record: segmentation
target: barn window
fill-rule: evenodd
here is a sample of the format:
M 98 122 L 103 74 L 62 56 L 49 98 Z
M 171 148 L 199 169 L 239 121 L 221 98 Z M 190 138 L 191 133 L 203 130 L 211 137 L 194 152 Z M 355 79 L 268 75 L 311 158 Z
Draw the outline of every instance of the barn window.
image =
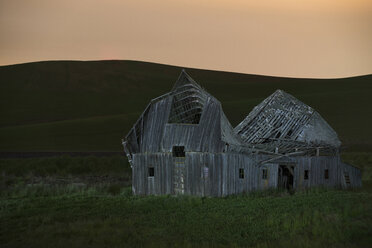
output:
M 304 180 L 308 180 L 309 178 L 309 170 L 304 170 Z
M 347 185 L 350 185 L 350 180 L 349 173 L 345 171 L 344 174 L 345 181 Z
M 329 179 L 329 170 L 327 169 L 325 169 L 324 173 L 324 177 L 325 179 Z
M 184 146 L 173 146 L 173 157 L 185 157 L 185 155 Z
M 148 170 L 148 177 L 154 177 L 154 167 L 149 167 Z
M 243 168 L 239 168 L 239 178 L 242 179 L 244 178 L 244 169 Z
M 267 179 L 268 177 L 268 172 L 267 168 L 264 168 L 262 171 L 262 179 Z

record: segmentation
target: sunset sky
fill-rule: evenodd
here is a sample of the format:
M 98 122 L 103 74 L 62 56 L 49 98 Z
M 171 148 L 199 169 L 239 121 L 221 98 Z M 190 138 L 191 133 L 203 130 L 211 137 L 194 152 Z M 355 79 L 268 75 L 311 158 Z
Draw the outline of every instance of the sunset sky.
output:
M 0 0 L 0 65 L 4 65 L 45 60 L 95 60 L 112 59 L 137 60 L 200 68 L 279 76 L 325 78 L 353 76 L 372 73 L 372 0 L 100 0 Z

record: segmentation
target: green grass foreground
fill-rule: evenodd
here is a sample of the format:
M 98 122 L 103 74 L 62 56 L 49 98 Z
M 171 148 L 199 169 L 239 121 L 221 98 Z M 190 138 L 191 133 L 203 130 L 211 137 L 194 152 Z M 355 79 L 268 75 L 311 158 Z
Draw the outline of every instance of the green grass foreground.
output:
M 0 247 L 183 247 L 357 247 L 372 247 L 372 153 L 348 153 L 343 155 L 344 161 L 360 166 L 363 173 L 363 188 L 355 190 L 344 190 L 315 188 L 307 191 L 298 191 L 293 194 L 283 191 L 266 191 L 219 198 L 204 198 L 189 196 L 132 196 L 130 186 L 130 168 L 123 156 L 105 157 L 67 157 L 19 159 L 0 159 L 1 184 L 0 199 Z M 112 182 L 99 179 L 92 184 L 85 183 L 86 178 L 91 176 L 106 176 L 120 179 Z M 83 184 L 66 183 L 61 185 L 58 181 L 59 177 L 82 180 Z M 34 184 L 35 177 L 42 180 Z
M 223 198 L 203 198 L 188 196 L 158 196 L 140 197 L 132 196 L 129 188 L 123 188 L 119 194 L 114 195 L 100 188 L 77 189 L 72 187 L 62 189 L 35 186 L 2 199 L 0 205 L 1 227 L 0 243 L 2 247 L 163 247 L 191 247 L 196 246 L 219 247 L 232 246 L 241 247 L 369 247 L 372 243 L 372 193 L 365 191 L 346 191 L 315 189 L 290 195 L 284 192 L 260 192 Z

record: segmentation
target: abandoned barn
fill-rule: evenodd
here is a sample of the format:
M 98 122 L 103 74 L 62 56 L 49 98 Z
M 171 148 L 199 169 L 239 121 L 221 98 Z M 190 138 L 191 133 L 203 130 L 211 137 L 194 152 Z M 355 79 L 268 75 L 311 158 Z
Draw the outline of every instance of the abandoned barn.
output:
M 187 194 L 205 196 L 220 196 L 270 188 L 280 188 L 293 189 L 319 186 L 348 188 L 361 186 L 361 173 L 359 169 L 341 161 L 339 153 L 341 143 L 336 133 L 316 111 L 289 94 L 278 90 L 253 109 L 237 127 L 233 128 L 222 110 L 221 103 L 198 84 L 183 70 L 170 92 L 152 100 L 136 122 L 123 141 L 124 149 L 132 168 L 132 189 L 134 194 L 144 195 L 153 194 Z

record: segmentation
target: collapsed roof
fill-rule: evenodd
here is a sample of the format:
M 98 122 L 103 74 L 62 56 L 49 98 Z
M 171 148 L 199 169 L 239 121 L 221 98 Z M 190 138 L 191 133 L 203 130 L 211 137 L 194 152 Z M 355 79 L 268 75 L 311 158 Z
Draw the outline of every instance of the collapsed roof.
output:
M 125 138 L 124 147 L 130 162 L 133 154 L 147 151 L 145 147 L 151 146 L 154 150 L 157 146 L 159 151 L 163 149 L 164 142 L 165 137 L 158 139 L 153 138 L 159 134 L 152 135 L 149 133 L 156 129 L 158 131 L 164 129 L 164 125 L 174 124 L 187 125 L 196 125 L 204 119 L 203 125 L 209 125 L 209 130 L 213 129 L 218 130 L 215 137 L 215 142 L 214 146 L 222 147 L 226 145 L 225 151 L 233 151 L 251 153 L 251 149 L 247 146 L 235 132 L 232 126 L 223 112 L 220 102 L 206 91 L 198 84 L 184 71 L 182 71 L 174 86 L 170 92 L 156 98 L 151 101 L 134 125 Z M 193 136 L 186 139 L 192 143 L 199 144 L 204 137 L 198 136 Z M 176 135 L 188 135 L 183 132 Z M 149 141 L 156 144 L 148 145 Z M 152 122 L 147 125 L 146 122 Z M 170 107 L 168 108 L 168 101 Z
M 242 139 L 246 143 L 268 150 L 276 149 L 276 152 L 282 153 L 295 152 L 299 149 L 303 151 L 318 148 L 332 150 L 336 150 L 340 147 L 341 143 L 336 133 L 320 115 L 320 114 L 310 107 L 289 94 L 281 90 L 277 90 L 253 109 L 248 115 L 234 130 Z
M 198 124 L 202 113 L 204 104 L 209 100 L 211 100 L 217 103 L 220 110 L 221 140 L 229 145 L 242 146 L 246 145 L 235 132 L 231 124 L 225 115 L 222 109 L 221 104 L 216 98 L 211 95 L 196 82 L 183 70 L 182 71 L 172 90 L 168 95 L 173 95 L 173 99 L 172 106 L 169 118 L 169 123 Z
M 127 135 L 123 144 L 130 161 L 133 153 L 141 152 L 141 144 L 145 133 L 151 131 L 144 128 L 149 112 L 163 112 L 167 110 L 162 108 L 160 103 L 167 99 L 171 102 L 168 119 L 164 123 L 173 124 L 199 124 L 202 117 L 210 120 L 218 118 L 214 125 L 219 128 L 218 135 L 225 146 L 224 151 L 229 152 L 265 154 L 275 158 L 302 155 L 319 155 L 320 150 L 325 153 L 337 153 L 341 143 L 336 133 L 316 111 L 284 91 L 278 90 L 271 95 L 253 109 L 251 113 L 234 129 L 224 113 L 220 102 L 206 91 L 183 70 L 171 91 L 152 100 Z M 217 116 L 204 109 L 208 102 L 217 107 Z M 167 116 L 164 112 L 160 116 Z M 149 126 L 157 124 L 153 123 Z

